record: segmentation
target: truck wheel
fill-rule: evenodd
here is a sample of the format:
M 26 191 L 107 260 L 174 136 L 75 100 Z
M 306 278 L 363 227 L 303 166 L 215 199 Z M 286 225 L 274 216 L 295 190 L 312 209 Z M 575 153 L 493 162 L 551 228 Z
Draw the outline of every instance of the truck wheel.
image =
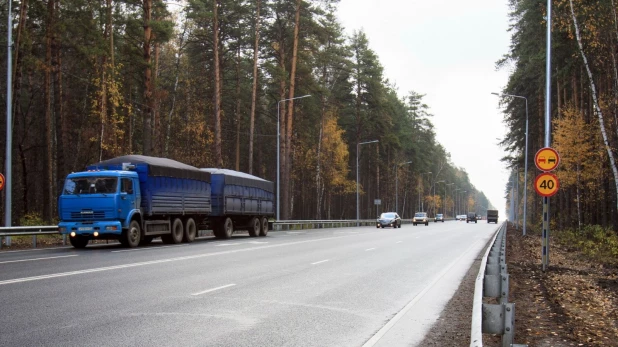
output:
M 75 248 L 81 249 L 86 247 L 90 239 L 82 237 L 78 235 L 79 236 L 71 237 L 70 236 L 70 241 L 71 245 Z
M 171 236 L 171 240 L 173 244 L 177 244 L 182 242 L 183 238 L 184 232 L 183 224 L 180 218 L 175 218 L 172 225 Z
M 268 219 L 266 217 L 262 217 L 261 220 L 261 224 L 262 224 L 259 235 L 265 237 L 263 236 L 267 236 L 269 229 Z
M 196 237 L 197 231 L 196 223 L 195 222 L 193 218 L 187 218 L 185 222 L 184 232 L 183 237 L 183 242 L 190 243 L 194 241 Z
M 131 248 L 137 247 L 140 243 L 141 235 L 141 228 L 138 221 L 132 220 L 130 224 L 128 229 L 124 230 L 122 237 L 124 240 L 123 246 Z
M 222 238 L 227 239 L 231 238 L 232 235 L 234 230 L 233 223 L 231 219 L 232 218 L 227 217 L 224 221 L 222 231 Z
M 259 217 L 252 217 L 250 221 L 250 225 L 248 229 L 248 232 L 251 237 L 256 237 L 260 235 L 261 231 L 261 221 Z

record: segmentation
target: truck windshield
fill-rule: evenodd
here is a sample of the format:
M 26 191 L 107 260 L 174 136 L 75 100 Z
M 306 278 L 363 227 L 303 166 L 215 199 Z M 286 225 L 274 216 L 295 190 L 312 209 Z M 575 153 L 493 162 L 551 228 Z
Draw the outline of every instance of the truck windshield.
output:
M 63 193 L 65 195 L 97 194 L 117 193 L 117 177 L 77 177 L 75 178 L 68 178 L 65 182 Z

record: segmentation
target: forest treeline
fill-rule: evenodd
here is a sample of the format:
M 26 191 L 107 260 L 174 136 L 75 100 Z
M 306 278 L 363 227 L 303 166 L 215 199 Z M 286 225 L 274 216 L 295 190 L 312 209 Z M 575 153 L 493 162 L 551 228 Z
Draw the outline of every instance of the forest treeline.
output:
M 560 182 L 560 190 L 551 200 L 552 227 L 578 229 L 583 225 L 591 224 L 600 225 L 616 230 L 618 226 L 617 210 L 618 173 L 616 162 L 618 139 L 618 20 L 615 0 L 588 1 L 582 0 L 560 0 L 552 2 L 552 55 L 551 102 L 552 106 L 551 145 L 560 153 L 561 161 L 556 171 Z M 536 151 L 544 146 L 545 64 L 546 54 L 547 0 L 510 0 L 512 37 L 510 52 L 496 64 L 500 68 L 511 68 L 512 72 L 503 93 L 527 97 L 529 111 L 528 183 L 533 182 L 538 173 L 533 162 Z M 502 144 L 514 155 L 503 158 L 512 169 L 519 168 L 517 174 L 520 190 L 519 196 L 523 197 L 525 133 L 526 112 L 524 100 L 504 96 L 505 116 L 509 129 Z M 542 216 L 542 202 L 530 183 L 528 194 L 529 223 L 540 225 Z M 521 215 L 523 199 L 516 202 Z
M 275 182 L 277 173 L 277 126 L 279 118 L 281 175 L 281 219 L 356 219 L 356 159 L 359 154 L 361 218 L 375 218 L 378 211 L 396 210 L 406 219 L 417 210 L 451 214 L 457 201 L 461 212 L 475 209 L 481 214 L 490 205 L 484 194 L 473 187 L 465 170 L 454 166 L 446 149 L 436 142 L 430 111 L 420 92 L 401 93 L 383 74 L 383 68 L 362 30 L 347 36 L 336 16 L 337 0 L 194 0 L 177 2 L 154 0 L 13 0 L 12 76 L 13 162 L 12 219 L 16 225 L 24 215 L 39 215 L 51 223 L 56 217 L 56 199 L 67 173 L 84 169 L 86 165 L 120 155 L 141 154 L 170 158 L 199 167 L 221 167 L 248 172 Z M 6 110 L 6 73 L 0 77 L 0 107 Z M 6 139 L 1 135 L 1 170 L 5 172 Z M 2 71 L 6 71 L 7 51 L 1 50 Z M 0 32 L 7 32 L 6 20 L 0 22 Z M 5 1 L 0 18 L 9 16 Z M 0 133 L 6 133 L 6 124 L 1 122 Z M 378 210 L 374 204 L 374 199 L 382 199 Z M 376 139 L 380 142 L 359 145 Z

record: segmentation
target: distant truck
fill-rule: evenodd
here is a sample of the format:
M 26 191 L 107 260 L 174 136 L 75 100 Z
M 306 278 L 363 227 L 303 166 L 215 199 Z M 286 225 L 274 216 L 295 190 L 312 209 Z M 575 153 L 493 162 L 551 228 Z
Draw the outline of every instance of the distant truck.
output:
M 230 238 L 236 228 L 248 228 L 251 236 L 266 236 L 268 229 L 267 217 L 273 215 L 273 204 L 272 183 L 250 175 L 235 173 L 248 177 L 224 179 L 226 175 L 196 168 L 170 159 L 135 155 L 126 155 L 88 166 L 87 171 L 74 173 L 67 176 L 58 205 L 60 234 L 69 234 L 71 244 L 77 248 L 85 248 L 91 239 L 118 239 L 124 246 L 133 247 L 150 243 L 156 237 L 160 237 L 164 243 L 173 244 L 193 241 L 197 235 L 199 226 L 204 225 L 213 228 L 217 238 Z M 258 184 L 265 188 L 271 187 L 269 192 L 253 197 L 252 188 Z M 223 202 L 223 209 L 215 203 L 213 212 L 213 198 Z M 255 204 L 259 205 L 259 209 L 245 208 Z M 215 180 L 214 187 L 217 192 L 213 192 L 213 175 Z M 231 208 L 226 206 L 231 198 Z M 227 194 L 218 194 L 219 189 Z M 260 183 L 251 185 L 252 180 Z M 234 176 L 231 171 L 227 176 Z M 222 195 L 228 198 L 221 200 Z M 237 203 L 242 206 L 236 208 Z
M 489 223 L 493 222 L 497 224 L 498 222 L 498 210 L 487 210 L 487 223 Z
M 475 212 L 468 212 L 466 218 L 466 222 L 468 223 L 472 221 L 475 223 L 477 223 L 477 217 Z

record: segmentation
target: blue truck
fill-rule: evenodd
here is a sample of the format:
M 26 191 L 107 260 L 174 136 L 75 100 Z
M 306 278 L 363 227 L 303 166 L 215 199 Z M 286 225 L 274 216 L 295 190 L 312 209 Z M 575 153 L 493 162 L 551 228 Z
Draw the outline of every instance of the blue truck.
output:
M 272 183 L 250 175 L 234 172 L 225 173 L 223 177 L 223 184 L 216 183 L 221 180 L 221 173 L 215 175 L 215 189 L 228 194 L 213 194 L 211 169 L 202 170 L 170 159 L 136 155 L 127 155 L 100 162 L 87 167 L 87 171 L 68 174 L 58 203 L 59 233 L 70 235 L 70 243 L 77 248 L 85 248 L 91 239 L 118 239 L 123 246 L 132 247 L 147 244 L 157 237 L 168 244 L 194 241 L 200 227 L 212 229 L 217 238 L 229 238 L 237 230 L 248 229 L 251 236 L 266 236 L 268 229 L 268 217 L 273 215 L 272 209 L 273 197 L 271 188 L 269 194 L 254 194 L 255 190 L 272 187 Z M 216 204 L 213 212 L 212 197 L 218 201 L 224 196 L 222 209 Z M 253 200 L 257 200 L 258 209 L 246 208 L 253 206 Z M 231 198 L 232 208 L 225 207 Z M 235 207 L 236 200 L 240 200 L 240 208 Z

